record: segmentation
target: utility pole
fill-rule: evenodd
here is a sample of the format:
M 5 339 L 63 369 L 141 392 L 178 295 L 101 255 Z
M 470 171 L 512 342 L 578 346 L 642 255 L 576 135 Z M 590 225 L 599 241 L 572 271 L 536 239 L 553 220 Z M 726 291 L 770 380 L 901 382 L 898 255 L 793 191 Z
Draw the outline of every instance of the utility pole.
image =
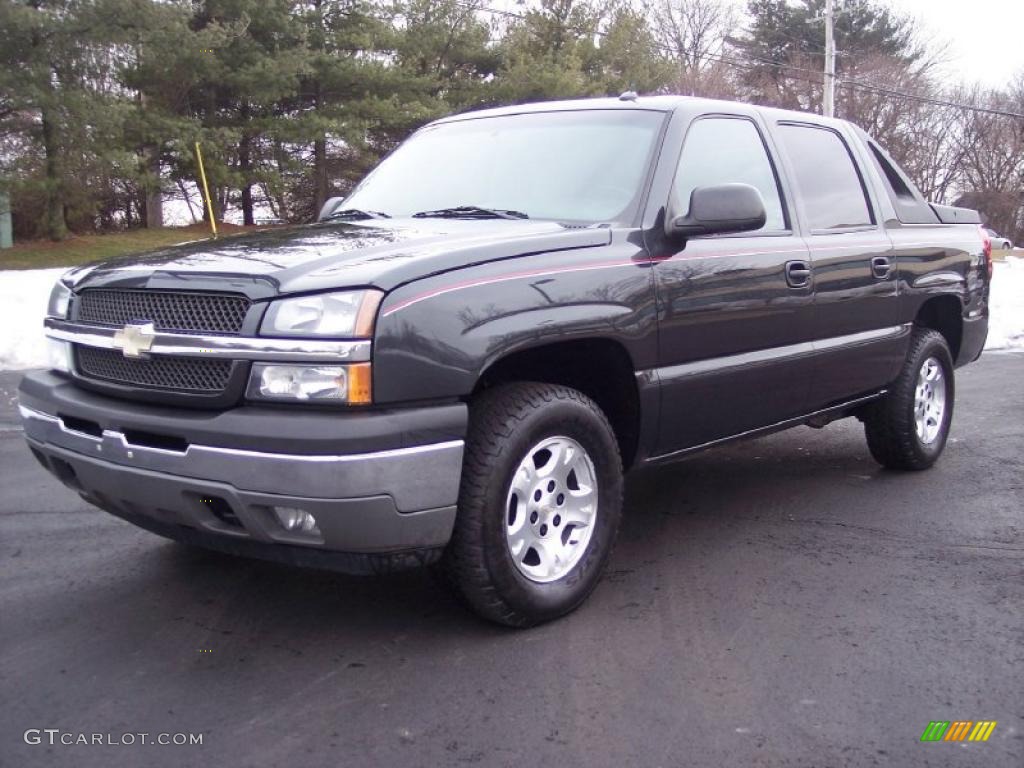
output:
M 833 19 L 834 5 L 834 0 L 826 0 L 825 33 L 826 37 L 825 44 L 824 86 L 823 101 L 823 115 L 827 117 L 834 117 L 835 71 L 835 49 Z

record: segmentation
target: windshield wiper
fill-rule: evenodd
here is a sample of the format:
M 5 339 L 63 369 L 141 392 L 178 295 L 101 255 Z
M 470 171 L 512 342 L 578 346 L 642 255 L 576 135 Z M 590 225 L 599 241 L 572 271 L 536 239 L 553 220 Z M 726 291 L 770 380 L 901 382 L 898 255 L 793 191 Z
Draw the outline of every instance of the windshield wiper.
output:
M 503 219 L 528 219 L 529 215 L 521 211 L 481 207 L 470 205 L 424 211 L 412 214 L 412 218 L 445 218 L 490 219 L 494 218 Z
M 382 212 L 358 209 L 354 208 L 348 208 L 332 212 L 327 216 L 325 220 L 362 220 L 371 219 L 390 218 L 390 215 Z

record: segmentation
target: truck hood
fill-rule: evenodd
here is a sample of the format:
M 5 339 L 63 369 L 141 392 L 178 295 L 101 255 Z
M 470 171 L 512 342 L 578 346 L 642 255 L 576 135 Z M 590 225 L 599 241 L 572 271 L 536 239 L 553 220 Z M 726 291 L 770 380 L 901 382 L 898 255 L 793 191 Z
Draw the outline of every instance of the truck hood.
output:
M 408 282 L 466 266 L 541 252 L 602 246 L 610 242 L 610 230 L 605 227 L 574 227 L 548 221 L 498 220 L 387 219 L 362 222 L 332 222 L 276 228 L 223 239 L 191 242 L 75 269 L 64 278 L 77 289 L 90 287 L 155 288 L 242 290 L 255 298 L 277 294 L 354 287 L 376 287 L 386 291 Z

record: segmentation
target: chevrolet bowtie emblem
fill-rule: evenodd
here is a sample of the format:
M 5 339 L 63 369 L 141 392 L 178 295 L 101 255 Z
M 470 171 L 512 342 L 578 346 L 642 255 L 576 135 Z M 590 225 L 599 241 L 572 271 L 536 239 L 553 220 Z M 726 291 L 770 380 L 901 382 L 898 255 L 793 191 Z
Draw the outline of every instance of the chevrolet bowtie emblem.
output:
M 155 331 L 153 322 L 128 324 L 124 328 L 116 332 L 113 337 L 113 345 L 115 349 L 120 349 L 126 358 L 147 358 L 155 338 Z

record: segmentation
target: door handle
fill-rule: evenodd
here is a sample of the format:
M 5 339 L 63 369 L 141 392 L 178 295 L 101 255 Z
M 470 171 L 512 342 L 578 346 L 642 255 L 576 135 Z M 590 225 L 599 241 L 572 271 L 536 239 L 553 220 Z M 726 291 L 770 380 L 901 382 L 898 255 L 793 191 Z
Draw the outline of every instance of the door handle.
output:
M 785 270 L 787 284 L 791 287 L 796 288 L 806 287 L 810 281 L 811 273 L 810 263 L 802 260 L 786 261 Z
M 871 264 L 873 276 L 878 279 L 885 279 L 890 275 L 892 268 L 892 264 L 889 258 L 884 256 L 877 256 L 872 258 Z

